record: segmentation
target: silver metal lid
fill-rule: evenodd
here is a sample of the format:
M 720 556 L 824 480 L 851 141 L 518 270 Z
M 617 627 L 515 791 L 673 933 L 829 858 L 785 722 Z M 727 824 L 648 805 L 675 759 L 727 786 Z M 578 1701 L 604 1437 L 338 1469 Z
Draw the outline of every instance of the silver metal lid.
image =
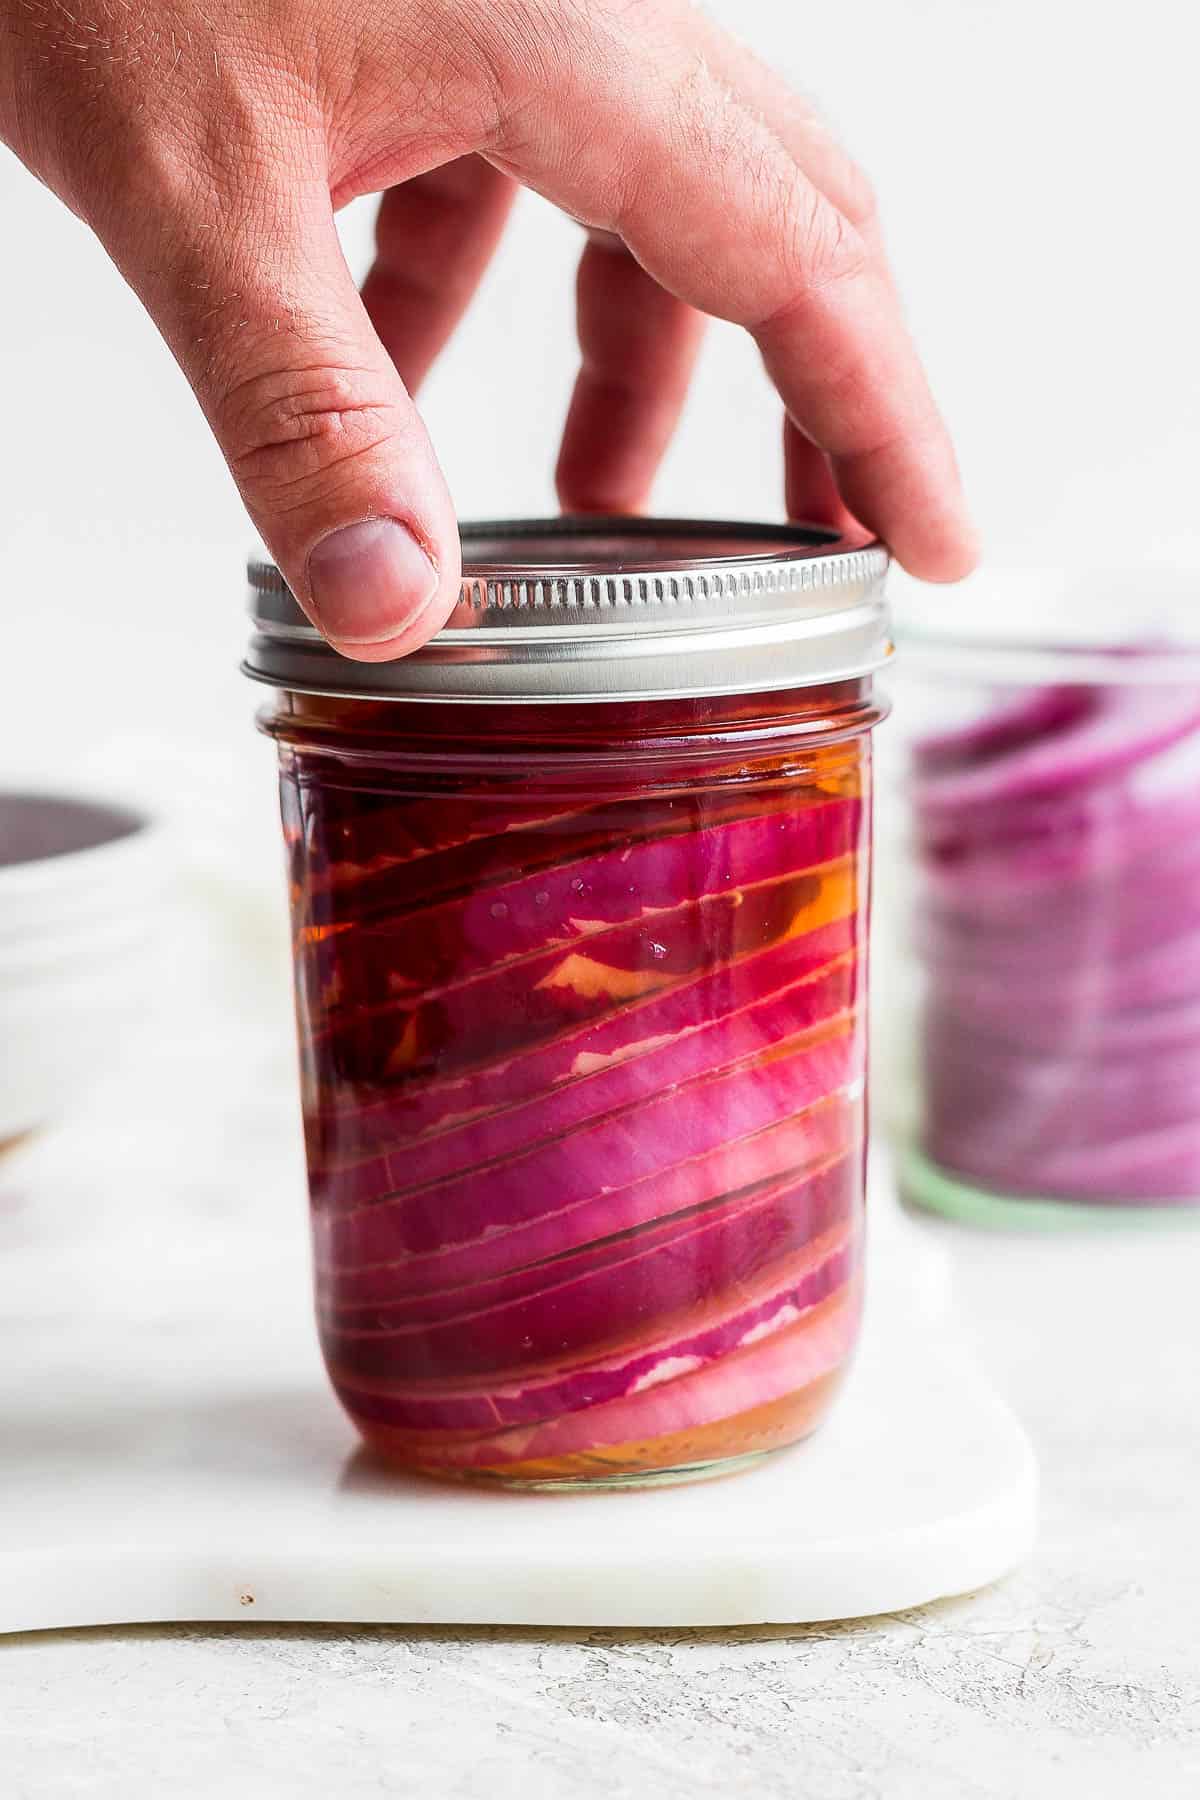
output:
M 626 518 L 567 517 L 554 519 L 473 523 L 461 526 L 464 572 L 460 598 L 445 627 L 418 652 L 386 663 L 356 663 L 338 655 L 306 619 L 273 563 L 252 560 L 248 569 L 254 631 L 243 669 L 253 679 L 290 690 L 338 697 L 457 702 L 606 702 L 777 690 L 859 677 L 879 668 L 891 653 L 884 591 L 888 553 L 874 541 L 852 544 L 819 527 Z

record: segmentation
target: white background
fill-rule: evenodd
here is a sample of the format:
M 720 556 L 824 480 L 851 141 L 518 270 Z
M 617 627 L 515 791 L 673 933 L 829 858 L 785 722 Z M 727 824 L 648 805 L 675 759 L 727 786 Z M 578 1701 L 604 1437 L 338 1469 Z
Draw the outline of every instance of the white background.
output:
M 1195 501 L 1200 412 L 1195 233 L 1195 33 L 1184 0 L 900 0 L 842 0 L 822 6 L 789 0 L 713 0 L 712 8 L 818 100 L 877 183 L 908 307 L 960 447 L 971 496 L 996 562 L 1198 563 L 1200 520 Z M 223 465 L 173 363 L 95 241 L 10 158 L 0 153 L 6 272 L 0 290 L 0 566 L 6 651 L 0 773 L 57 761 L 169 726 L 176 741 L 228 755 L 249 744 L 250 697 L 234 673 L 243 631 L 241 567 L 250 536 Z M 573 375 L 571 278 L 578 233 L 542 202 L 528 198 L 481 296 L 425 397 L 425 410 L 463 515 L 548 508 L 554 443 Z M 656 500 L 664 510 L 774 516 L 781 508 L 776 407 L 751 349 L 732 328 L 717 328 Z M 358 271 L 369 256 L 370 208 L 357 206 L 344 217 L 348 255 Z M 88 682 L 69 679 L 70 717 L 54 702 L 68 664 Z

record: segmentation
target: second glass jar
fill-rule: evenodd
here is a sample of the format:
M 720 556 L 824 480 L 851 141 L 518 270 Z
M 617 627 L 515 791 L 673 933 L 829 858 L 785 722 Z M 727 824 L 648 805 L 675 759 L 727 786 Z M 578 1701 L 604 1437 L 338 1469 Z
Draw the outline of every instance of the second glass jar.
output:
M 1042 1225 L 1172 1213 L 1200 1202 L 1200 855 L 1195 833 L 1200 762 L 1200 662 L 1147 577 L 1115 591 L 1081 584 L 1037 607 L 1010 599 L 1004 613 L 926 623 L 903 635 L 896 724 L 906 748 L 909 833 L 902 960 L 915 977 L 905 1033 L 892 1068 L 916 1076 L 905 1132 L 904 1183 L 913 1200 L 981 1223 Z

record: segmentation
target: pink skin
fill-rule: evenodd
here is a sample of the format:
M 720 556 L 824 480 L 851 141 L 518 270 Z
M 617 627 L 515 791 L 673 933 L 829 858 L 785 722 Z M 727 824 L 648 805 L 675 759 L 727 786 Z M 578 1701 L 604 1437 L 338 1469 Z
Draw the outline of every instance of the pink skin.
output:
M 641 509 L 680 413 L 707 313 L 741 324 L 754 336 L 787 414 L 787 496 L 790 513 L 879 534 L 916 576 L 950 581 L 967 573 L 977 557 L 950 444 L 903 320 L 865 180 L 803 101 L 685 0 L 410 0 L 155 0 L 150 8 L 77 0 L 69 7 L 0 0 L 0 138 L 97 233 L 170 345 L 195 391 L 257 528 L 307 611 L 343 653 L 370 662 L 411 652 L 443 623 L 456 593 L 461 566 L 453 504 L 412 396 L 464 311 L 499 239 L 518 183 L 536 190 L 589 228 L 577 285 L 582 365 L 558 460 L 558 494 L 568 509 Z M 338 207 L 362 193 L 382 193 L 375 264 L 360 296 L 344 263 L 333 221 Z

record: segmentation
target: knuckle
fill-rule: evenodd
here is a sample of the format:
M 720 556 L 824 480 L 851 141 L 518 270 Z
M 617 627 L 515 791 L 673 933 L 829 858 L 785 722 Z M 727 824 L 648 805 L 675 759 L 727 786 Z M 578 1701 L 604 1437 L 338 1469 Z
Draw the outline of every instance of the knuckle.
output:
M 856 280 L 867 271 L 871 258 L 861 234 L 846 216 L 817 191 L 811 190 L 811 204 L 798 222 L 796 248 L 810 285 L 818 289 Z
M 873 255 L 868 234 L 852 215 L 869 217 L 871 204 L 868 185 L 846 157 L 846 179 L 834 197 L 810 177 L 792 145 L 773 119 L 756 111 L 740 91 L 729 86 L 703 56 L 698 56 L 676 82 L 673 93 L 675 137 L 687 146 L 689 163 L 707 168 L 726 189 L 721 198 L 743 221 L 744 240 L 754 262 L 732 316 L 757 330 L 756 318 L 768 323 L 809 303 L 826 290 L 855 281 L 869 269 Z
M 273 508 L 301 506 L 355 472 L 355 467 L 389 441 L 397 427 L 394 407 L 379 396 L 377 381 L 368 370 L 326 365 L 274 369 L 242 379 L 227 392 L 218 408 L 226 454 L 237 482 L 254 504 Z
M 870 272 L 872 255 L 860 230 L 821 193 L 801 180 L 791 196 L 779 240 L 785 246 L 781 261 L 781 273 L 785 291 L 782 300 L 771 311 L 760 328 L 767 327 L 807 307 L 833 289 L 852 284 Z
M 543 105 L 556 84 L 577 61 L 594 34 L 594 21 L 584 0 L 493 0 L 472 23 L 471 44 L 476 69 L 490 98 L 496 129 L 502 131 L 514 112 L 532 104 Z

